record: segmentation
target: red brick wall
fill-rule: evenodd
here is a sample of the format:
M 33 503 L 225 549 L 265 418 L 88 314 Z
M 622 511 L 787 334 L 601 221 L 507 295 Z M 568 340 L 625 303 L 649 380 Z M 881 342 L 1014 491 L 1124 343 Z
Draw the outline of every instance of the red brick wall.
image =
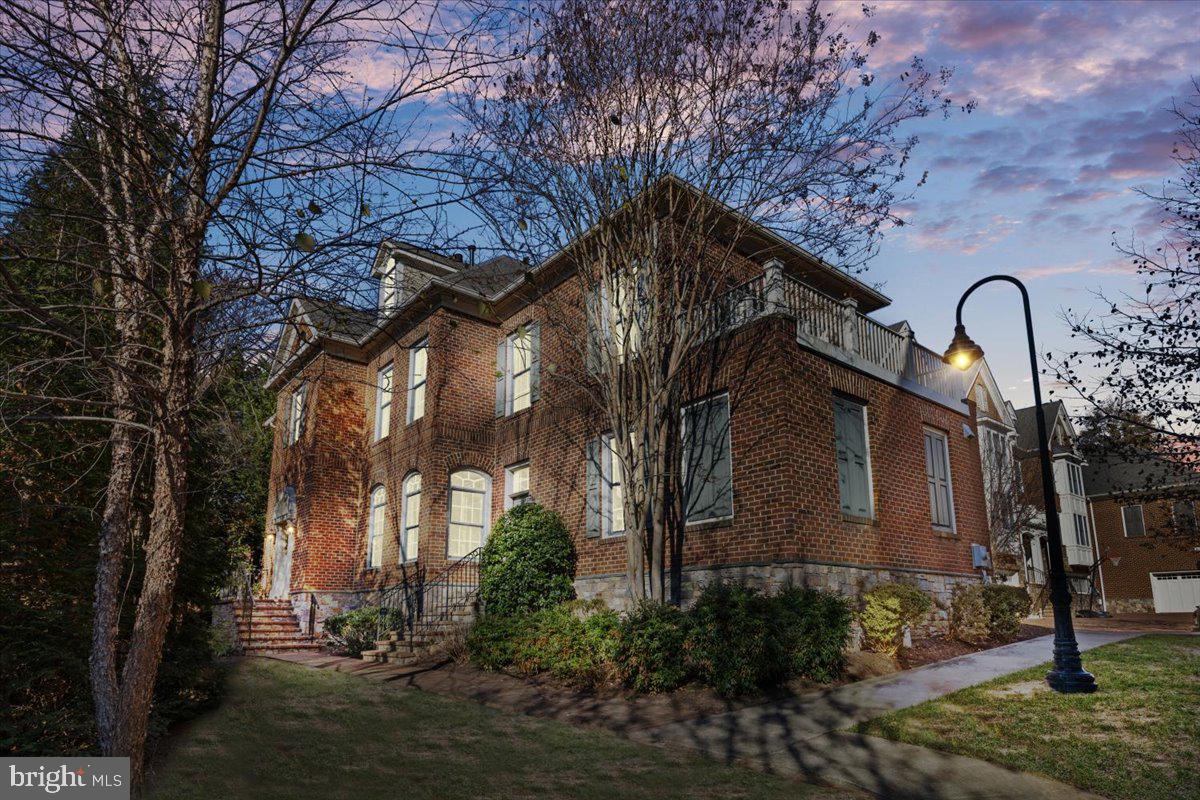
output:
M 577 538 L 579 576 L 625 572 L 625 540 L 584 538 L 584 445 L 599 429 L 584 418 L 577 366 L 583 352 L 576 327 L 550 324 L 543 306 L 535 303 L 495 326 L 448 310 L 438 310 L 405 335 L 375 346 L 363 366 L 322 356 L 303 372 L 320 389 L 311 395 L 305 448 L 275 448 L 271 497 L 289 480 L 298 490 L 301 535 L 293 566 L 293 589 L 337 590 L 390 584 L 397 579 L 402 480 L 414 469 L 423 474 L 420 555 L 425 568 L 437 571 L 445 562 L 449 473 L 461 467 L 479 468 L 492 476 L 493 519 L 504 510 L 504 466 L 529 460 L 532 497 L 560 512 Z M 963 436 L 969 418 L 807 351 L 796 342 L 792 324 L 778 318 L 755 325 L 742 334 L 746 349 L 735 355 L 711 388 L 731 391 L 734 519 L 690 527 L 683 556 L 688 567 L 798 560 L 971 574 L 970 543 L 988 543 L 977 439 Z M 839 503 L 832 406 L 835 390 L 867 402 L 876 518 L 870 523 L 843 520 Z M 498 420 L 494 418 L 495 346 L 513 328 L 541 320 L 541 399 L 528 410 Z M 932 530 L 924 464 L 923 425 L 948 434 L 957 532 L 951 535 Z M 426 336 L 430 340 L 425 418 L 406 426 L 408 346 Z M 368 493 L 376 483 L 386 486 L 389 502 L 383 570 L 365 570 Z M 390 436 L 372 444 L 376 370 L 391 359 L 395 366 Z M 557 289 L 554 303 L 578 303 L 574 281 Z M 280 421 L 283 404 L 294 382 L 280 392 Z
M 1112 499 L 1091 500 L 1091 508 L 1096 535 L 1101 554 L 1106 559 L 1102 567 L 1105 595 L 1109 601 L 1152 599 L 1150 572 L 1190 571 L 1200 569 L 1200 553 L 1192 552 L 1188 541 L 1176 539 L 1168 535 L 1171 523 L 1171 502 L 1164 500 L 1153 501 L 1142 507 L 1148 537 L 1125 537 L 1122 516 L 1122 504 Z M 1119 557 L 1119 564 L 1113 565 L 1110 557 Z

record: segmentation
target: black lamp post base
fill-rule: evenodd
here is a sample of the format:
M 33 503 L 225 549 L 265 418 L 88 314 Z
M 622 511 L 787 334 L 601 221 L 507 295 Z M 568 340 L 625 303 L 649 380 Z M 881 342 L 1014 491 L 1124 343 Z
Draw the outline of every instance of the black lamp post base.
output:
M 1094 676 L 1090 673 L 1081 669 L 1055 669 L 1046 674 L 1046 682 L 1054 691 L 1065 694 L 1074 693 L 1094 693 L 1098 689 Z

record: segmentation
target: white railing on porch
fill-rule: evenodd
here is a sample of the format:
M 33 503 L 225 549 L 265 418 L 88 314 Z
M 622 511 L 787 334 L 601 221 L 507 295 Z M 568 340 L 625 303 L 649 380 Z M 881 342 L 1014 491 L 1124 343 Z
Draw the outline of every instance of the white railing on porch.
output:
M 958 403 L 964 396 L 962 373 L 943 362 L 940 355 L 916 342 L 911 335 L 894 330 L 859 312 L 854 300 L 839 301 L 789 276 L 767 272 L 738 286 L 726 295 L 732 324 L 741 325 L 765 313 L 782 313 L 796 318 L 800 335 L 836 348 L 852 363 L 860 361 L 881 369 L 898 382 L 908 380 Z

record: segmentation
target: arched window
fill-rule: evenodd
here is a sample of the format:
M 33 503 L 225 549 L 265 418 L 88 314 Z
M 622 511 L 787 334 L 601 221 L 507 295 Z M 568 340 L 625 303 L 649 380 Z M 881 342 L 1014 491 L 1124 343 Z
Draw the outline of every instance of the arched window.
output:
M 382 565 L 383 547 L 385 539 L 387 497 L 385 486 L 377 485 L 371 490 L 367 545 L 367 560 L 366 567 L 371 568 L 377 568 Z
M 419 530 L 421 487 L 421 473 L 413 473 L 405 479 L 403 486 L 402 531 L 400 559 L 402 563 L 406 561 L 413 561 L 417 559 L 419 547 Z
M 488 474 L 468 469 L 455 472 L 450 476 L 450 507 L 447 552 L 448 557 L 459 558 L 466 556 L 483 544 L 490 515 L 490 480 Z

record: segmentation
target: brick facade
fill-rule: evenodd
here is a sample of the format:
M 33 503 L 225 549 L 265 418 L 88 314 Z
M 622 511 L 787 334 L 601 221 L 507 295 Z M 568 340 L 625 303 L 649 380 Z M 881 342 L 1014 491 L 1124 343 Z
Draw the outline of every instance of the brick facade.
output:
M 444 303 L 399 330 L 384 329 L 362 348 L 318 353 L 279 386 L 278 420 L 285 420 L 287 399 L 301 382 L 309 387 L 304 432 L 298 444 L 284 445 L 284 424 L 278 424 L 270 482 L 271 501 L 287 485 L 297 492 L 297 517 L 290 587 L 299 618 L 307 619 L 309 597 L 318 597 L 318 622 L 332 610 L 370 602 L 370 590 L 399 582 L 415 568 L 434 574 L 446 565 L 449 475 L 459 468 L 473 468 L 491 476 L 491 520 L 504 511 L 505 467 L 529 461 L 533 499 L 559 512 L 576 538 L 579 593 L 622 603 L 626 547 L 623 537 L 585 537 L 585 442 L 600 431 L 580 410 L 580 332 L 547 316 L 548 303 L 518 304 L 492 319 Z M 707 579 L 756 576 L 760 584 L 802 583 L 854 594 L 885 578 L 912 580 L 945 600 L 954 582 L 980 580 L 971 563 L 971 544 L 989 544 L 978 443 L 973 416 L 852 368 L 801 344 L 793 318 L 771 315 L 740 331 L 733 357 L 710 389 L 730 392 L 734 514 L 731 520 L 689 526 L 683 549 L 686 595 Z M 833 411 L 834 395 L 848 396 L 866 405 L 874 519 L 844 519 L 840 508 Z M 495 348 L 511 331 L 534 322 L 541 323 L 541 392 L 530 409 L 497 419 L 494 412 Z M 948 534 L 932 527 L 923 438 L 926 427 L 947 435 L 956 530 Z M 413 471 L 421 474 L 419 563 L 398 564 L 402 482 Z M 424 418 L 406 425 L 409 347 L 424 339 L 429 345 Z M 388 491 L 383 567 L 366 569 L 369 493 L 377 485 Z M 373 443 L 376 374 L 388 361 L 394 365 L 390 434 Z M 579 302 L 570 280 L 556 289 L 555 303 Z
M 1158 572 L 1200 571 L 1200 554 L 1192 550 L 1193 540 L 1171 537 L 1171 500 L 1149 500 L 1143 507 L 1145 528 L 1149 535 L 1141 537 L 1126 537 L 1122 518 L 1122 507 L 1126 501 L 1110 498 L 1092 499 L 1091 508 L 1100 552 L 1105 560 L 1101 568 L 1107 608 L 1112 613 L 1135 612 L 1154 612 L 1150 574 Z M 1111 563 L 1114 557 L 1120 559 L 1118 564 Z

